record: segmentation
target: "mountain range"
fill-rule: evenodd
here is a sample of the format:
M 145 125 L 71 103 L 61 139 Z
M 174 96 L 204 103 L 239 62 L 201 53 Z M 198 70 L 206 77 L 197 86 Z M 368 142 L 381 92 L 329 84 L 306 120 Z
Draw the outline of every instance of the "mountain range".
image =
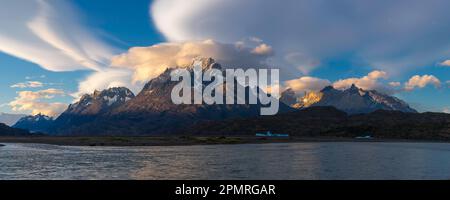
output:
M 354 85 L 345 90 L 339 90 L 329 86 L 318 92 L 309 92 L 299 98 L 292 89 L 288 89 L 282 93 L 280 100 L 280 113 L 274 116 L 260 116 L 261 104 L 251 105 L 247 104 L 241 105 L 235 104 L 213 105 L 201 104 L 177 105 L 172 103 L 171 96 L 171 91 L 178 82 L 171 80 L 170 73 L 177 68 L 169 68 L 159 76 L 149 81 L 136 96 L 129 89 L 122 87 L 113 88 L 84 95 L 79 101 L 69 106 L 67 110 L 54 120 L 44 116 L 26 117 L 19 121 L 14 127 L 29 130 L 33 132 L 42 132 L 53 135 L 145 135 L 180 134 L 253 134 L 257 131 L 265 131 L 270 130 L 289 133 L 293 135 L 332 135 L 351 136 L 367 132 L 381 134 L 406 134 L 397 132 L 401 130 L 410 133 L 431 131 L 433 137 L 448 137 L 450 116 L 446 114 L 419 113 L 402 100 L 373 90 L 368 91 L 358 88 Z M 193 74 L 193 66 L 200 64 L 203 70 L 223 68 L 211 58 L 195 59 L 187 68 Z M 248 93 L 250 88 L 244 88 Z M 204 86 L 209 82 L 203 82 Z M 237 87 L 243 87 L 236 83 Z
M 129 89 L 122 87 L 116 87 L 101 91 L 96 91 L 92 94 L 87 94 L 82 96 L 79 101 L 73 104 L 69 105 L 68 109 L 59 116 L 53 123 L 53 125 L 48 132 L 55 134 L 69 134 L 70 131 L 76 128 L 85 124 L 94 122 L 101 116 L 102 116 L 126 103 L 136 97 Z
M 171 81 L 170 73 L 178 68 L 170 68 L 160 75 L 147 83 L 136 97 L 133 93 L 126 88 L 112 88 L 102 91 L 96 91 L 92 94 L 83 96 L 79 101 L 69 106 L 67 110 L 60 115 L 45 132 L 54 135 L 143 135 L 169 133 L 179 132 L 184 128 L 203 121 L 214 120 L 221 120 L 233 118 L 243 118 L 259 116 L 262 105 L 259 103 L 254 105 L 248 104 L 185 104 L 177 105 L 172 103 L 171 96 L 171 91 L 179 82 L 175 81 Z M 200 65 L 204 71 L 214 68 L 222 70 L 222 66 L 210 58 L 202 58 L 193 60 L 191 65 L 185 67 L 193 74 L 194 65 Z M 286 112 L 294 110 L 281 102 L 280 108 L 280 112 Z M 33 130 L 34 126 L 16 126 L 24 129 Z M 203 87 L 207 86 L 208 82 L 203 82 Z M 243 87 L 236 82 L 235 87 Z M 249 88 L 245 87 L 246 92 L 249 93 Z

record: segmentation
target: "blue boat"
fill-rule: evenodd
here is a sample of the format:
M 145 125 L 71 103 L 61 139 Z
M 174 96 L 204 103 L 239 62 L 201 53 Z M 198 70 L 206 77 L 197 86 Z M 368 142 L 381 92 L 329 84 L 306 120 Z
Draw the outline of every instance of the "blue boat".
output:
M 289 134 L 274 134 L 269 131 L 265 133 L 256 133 L 256 136 L 259 137 L 289 137 Z

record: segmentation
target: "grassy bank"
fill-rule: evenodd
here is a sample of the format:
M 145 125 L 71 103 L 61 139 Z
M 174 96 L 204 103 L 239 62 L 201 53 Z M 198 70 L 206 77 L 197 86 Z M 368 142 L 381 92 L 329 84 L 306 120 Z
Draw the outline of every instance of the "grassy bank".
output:
M 34 143 L 58 145 L 77 146 L 167 146 L 190 145 L 201 145 L 224 144 L 237 144 L 258 143 L 281 142 L 291 142 L 293 139 L 275 139 L 277 138 L 270 139 L 251 137 L 239 137 L 209 136 L 171 136 L 167 137 L 147 136 L 144 137 L 122 136 L 87 137 L 62 137 L 40 136 L 27 137 L 9 136 L 0 137 L 0 143 Z
M 0 136 L 0 143 L 31 143 L 46 144 L 70 146 L 171 146 L 194 145 L 204 145 L 227 144 L 253 144 L 276 143 L 310 142 L 446 142 L 444 141 L 418 140 L 381 139 L 373 139 L 369 140 L 348 138 L 328 137 L 301 137 L 279 138 L 266 138 L 247 136 L 232 136 L 228 137 L 222 136 L 171 136 L 167 137 L 149 136 L 137 137 L 127 136 L 83 137 L 61 137 L 39 136 L 29 137 L 7 136 Z

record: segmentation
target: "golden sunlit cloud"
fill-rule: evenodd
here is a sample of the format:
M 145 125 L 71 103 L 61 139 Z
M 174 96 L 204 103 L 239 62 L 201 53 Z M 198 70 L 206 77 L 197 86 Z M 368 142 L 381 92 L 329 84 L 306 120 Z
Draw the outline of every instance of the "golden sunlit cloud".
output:
M 383 71 L 376 70 L 371 72 L 366 76 L 364 76 L 360 78 L 350 78 L 337 81 L 333 84 L 333 87 L 337 89 L 345 89 L 349 88 L 352 84 L 355 84 L 356 86 L 365 90 L 381 90 L 382 86 L 379 82 L 379 79 L 387 79 L 388 77 L 387 73 Z
M 195 58 L 200 57 L 213 58 L 225 67 L 240 67 L 246 68 L 250 67 L 257 68 L 267 65 L 267 60 L 273 52 L 270 46 L 263 44 L 254 48 L 255 49 L 234 45 L 236 44 L 226 44 L 210 40 L 194 41 L 174 43 L 163 43 L 147 47 L 136 47 L 132 48 L 126 53 L 113 57 L 111 64 L 114 67 L 131 69 L 134 71 L 133 82 L 145 82 L 157 76 L 163 72 L 168 68 L 189 66 Z
M 18 95 L 15 100 L 9 103 L 13 111 L 23 111 L 30 112 L 34 115 L 38 114 L 42 114 L 54 117 L 59 115 L 61 113 L 67 108 L 67 104 L 56 102 L 45 102 L 44 100 L 52 99 L 56 96 L 62 96 L 65 94 L 63 90 L 57 89 L 52 88 L 44 90 L 36 91 L 22 91 L 18 92 L 17 91 Z
M 427 86 L 428 85 L 433 85 L 437 88 L 438 87 L 440 87 L 441 83 L 439 79 L 432 75 L 424 75 L 422 76 L 416 75 L 412 77 L 411 77 L 408 82 L 405 83 L 405 90 L 410 91 L 416 88 L 423 88 Z
M 328 80 L 312 77 L 304 76 L 306 77 L 301 77 L 297 79 L 290 80 L 285 82 L 285 87 L 292 89 L 292 90 L 297 93 L 295 94 L 302 95 L 306 92 L 315 91 L 319 91 L 323 89 L 325 87 L 331 85 L 331 82 Z

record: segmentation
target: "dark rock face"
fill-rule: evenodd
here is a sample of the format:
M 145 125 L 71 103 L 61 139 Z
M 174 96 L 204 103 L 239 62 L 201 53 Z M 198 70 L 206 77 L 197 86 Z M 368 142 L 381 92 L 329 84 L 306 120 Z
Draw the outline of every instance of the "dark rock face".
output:
M 297 98 L 295 92 L 290 88 L 288 88 L 288 89 L 281 93 L 280 102 L 282 102 L 286 104 L 286 105 L 290 105 L 291 106 L 296 104 L 297 102 Z
M 0 123 L 0 136 L 26 136 L 31 134 L 26 130 L 14 128 L 12 128 L 2 123 Z
M 380 93 L 374 90 L 368 91 L 358 88 L 353 84 L 348 90 L 339 90 L 335 89 L 331 86 L 326 87 L 321 91 L 317 93 L 315 92 L 311 92 L 307 94 L 296 104 L 290 104 L 297 108 L 302 108 L 314 106 L 332 106 L 349 114 L 370 113 L 379 110 L 391 110 L 412 113 L 416 113 L 417 111 L 413 109 L 405 102 L 395 97 Z M 306 104 L 311 101 L 313 103 Z
M 51 127 L 53 123 L 53 118 L 45 115 L 39 114 L 38 115 L 32 116 L 27 116 L 22 118 L 14 125 L 11 127 L 15 128 L 27 130 L 31 132 L 39 132 L 46 133 Z

